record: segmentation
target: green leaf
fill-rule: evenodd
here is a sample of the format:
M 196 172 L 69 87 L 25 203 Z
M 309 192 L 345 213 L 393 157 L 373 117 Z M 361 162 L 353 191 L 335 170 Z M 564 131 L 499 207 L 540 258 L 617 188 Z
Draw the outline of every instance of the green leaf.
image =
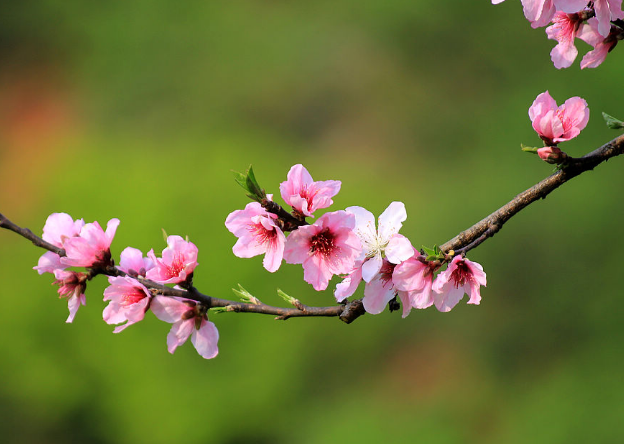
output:
M 234 179 L 245 191 L 250 192 L 251 192 L 247 186 L 247 175 L 239 172 L 233 171 L 232 171 L 234 175 Z
M 296 299 L 290 296 L 278 288 L 277 291 L 278 295 L 288 303 L 292 305 L 296 305 L 295 304 Z
M 228 311 L 227 307 L 214 307 L 209 309 L 210 312 L 213 313 L 219 314 L 228 312 Z
M 620 129 L 624 128 L 624 122 L 614 117 L 609 115 L 602 111 L 602 115 L 605 121 L 607 126 L 612 129 Z
M 252 168 L 251 164 L 245 173 L 233 171 L 235 181 L 249 194 L 246 194 L 250 199 L 258 202 L 262 202 L 266 197 L 266 192 L 262 189 L 258 183 Z
M 422 246 L 422 248 L 426 255 L 426 259 L 427 261 L 431 261 L 440 260 L 444 258 L 444 255 L 440 249 L 437 245 L 434 245 L 433 249 L 432 249 Z
M 536 147 L 525 146 L 524 144 L 521 144 L 521 147 L 522 151 L 530 153 L 537 154 L 537 152 L 538 148 Z
M 431 249 L 424 246 L 422 246 L 423 251 L 429 256 L 433 256 L 437 255 L 435 249 Z
M 238 284 L 239 289 L 232 289 L 235 295 L 236 295 L 240 298 L 242 302 L 254 304 L 259 304 L 260 302 L 257 298 L 250 294 L 242 285 Z

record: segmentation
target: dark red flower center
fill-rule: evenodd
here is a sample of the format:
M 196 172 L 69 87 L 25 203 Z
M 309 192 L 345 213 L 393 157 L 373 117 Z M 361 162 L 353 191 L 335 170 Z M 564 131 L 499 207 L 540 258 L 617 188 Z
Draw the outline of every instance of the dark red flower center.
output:
M 310 253 L 316 253 L 321 254 L 325 256 L 329 256 L 333 252 L 335 248 L 334 241 L 334 236 L 328 227 L 321 231 L 315 235 L 310 238 Z
M 384 286 L 388 284 L 386 283 L 392 282 L 392 276 L 394 269 L 396 265 L 391 263 L 386 260 L 384 260 L 384 261 L 381 268 L 379 272 L 380 274 L 380 279 L 384 282 Z
M 456 289 L 464 285 L 472 280 L 472 273 L 470 269 L 467 264 L 463 261 L 458 261 L 456 269 L 452 272 L 451 276 L 451 280 L 452 280 Z

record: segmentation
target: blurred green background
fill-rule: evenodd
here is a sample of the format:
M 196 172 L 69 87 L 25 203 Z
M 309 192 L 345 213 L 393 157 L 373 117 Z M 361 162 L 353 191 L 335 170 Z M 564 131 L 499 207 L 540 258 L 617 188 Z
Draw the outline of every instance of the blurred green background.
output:
M 274 290 L 278 287 L 309 305 L 332 305 L 332 291 L 318 293 L 302 280 L 302 267 L 285 265 L 273 275 L 262 269 L 261 258 L 239 259 L 230 254 L 235 238 L 224 227 L 225 216 L 248 203 L 230 172 L 253 165 L 261 185 L 275 194 L 292 164 L 303 163 L 316 180 L 340 179 L 343 185 L 332 210 L 360 204 L 378 215 L 394 199 L 405 202 L 409 216 L 402 230 L 416 246 L 443 243 L 552 172 L 552 167 L 520 151 L 520 143 L 539 145 L 526 113 L 536 95 L 548 89 L 559 103 L 576 94 L 588 100 L 592 116 L 585 132 L 564 146 L 569 155 L 582 155 L 618 135 L 604 126 L 600 111 L 622 117 L 622 59 L 617 48 L 599 69 L 580 71 L 578 64 L 559 72 L 548 59 L 553 43 L 541 30 L 532 30 L 516 0 L 493 6 L 487 1 L 316 0 L 312 2 L 262 1 L 125 1 L 43 0 L 3 4 L 0 22 L 0 213 L 40 234 L 48 214 L 63 211 L 88 221 L 122 220 L 112 247 L 114 256 L 127 246 L 160 251 L 164 246 L 161 230 L 190 237 L 200 251 L 194 283 L 205 293 L 229 299 L 238 282 L 267 304 L 282 305 Z M 0 434 L 3 443 L 325 443 L 329 442 L 520 443 L 611 443 L 624 441 L 624 327 L 621 303 L 622 159 L 616 159 L 570 183 L 513 218 L 498 235 L 469 254 L 489 273 L 481 306 L 466 306 L 466 298 L 450 313 L 416 309 L 403 321 L 399 312 L 363 317 L 350 326 L 333 319 L 293 319 L 283 322 L 250 313 L 211 315 L 221 334 L 218 358 L 204 361 L 188 342 L 171 356 L 165 348 L 169 326 L 151 317 L 117 335 L 101 320 L 103 279 L 89 283 L 86 306 L 80 309 L 73 324 L 66 324 L 67 303 L 58 299 L 50 274 L 39 277 L 32 269 L 42 252 L 11 232 L 0 231 L 0 275 L 4 284 L 0 321 Z M 590 48 L 579 41 L 581 55 Z

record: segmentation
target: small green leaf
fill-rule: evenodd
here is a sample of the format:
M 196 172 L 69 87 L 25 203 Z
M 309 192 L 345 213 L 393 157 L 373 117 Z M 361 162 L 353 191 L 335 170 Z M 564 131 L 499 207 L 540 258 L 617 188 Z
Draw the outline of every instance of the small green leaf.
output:
M 219 314 L 228 312 L 229 310 L 226 308 L 228 307 L 214 307 L 209 309 L 210 312 L 213 313 Z
M 522 151 L 530 153 L 537 154 L 537 152 L 538 148 L 536 147 L 525 146 L 524 144 L 521 144 L 521 147 Z
M 612 129 L 620 129 L 624 128 L 624 122 L 614 117 L 609 115 L 602 111 L 602 115 L 605 121 L 607 126 Z
M 233 171 L 234 177 L 235 175 L 234 179 L 245 191 L 250 192 L 249 188 L 248 188 L 246 183 L 247 177 L 247 175 L 239 172 Z
M 166 243 L 167 243 L 168 237 L 168 236 L 164 228 L 162 228 L 163 237 L 165 242 Z
M 258 202 L 262 202 L 266 197 L 265 191 L 261 188 L 256 179 L 251 164 L 245 173 L 233 171 L 235 181 L 249 194 L 246 194 L 250 199 Z
M 424 246 L 422 246 L 423 251 L 429 256 L 433 256 L 437 255 L 435 249 L 431 249 Z
M 257 298 L 250 294 L 242 285 L 238 284 L 239 289 L 232 289 L 235 295 L 236 295 L 240 298 L 242 302 L 247 303 L 255 304 L 259 304 L 260 302 Z
M 427 261 L 431 261 L 440 260 L 444 258 L 444 255 L 440 249 L 437 245 L 434 245 L 433 249 L 429 248 L 423 246 L 422 248 L 426 255 L 426 259 Z
M 288 295 L 280 289 L 278 287 L 277 291 L 278 295 L 288 303 L 292 305 L 295 305 L 296 301 L 296 299 Z

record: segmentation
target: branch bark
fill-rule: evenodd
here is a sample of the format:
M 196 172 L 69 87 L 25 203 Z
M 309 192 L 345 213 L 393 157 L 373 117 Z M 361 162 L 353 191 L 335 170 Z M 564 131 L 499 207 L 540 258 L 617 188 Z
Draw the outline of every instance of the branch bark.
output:
M 604 161 L 624 153 L 624 134 L 620 136 L 581 158 L 569 158 L 560 170 L 518 195 L 508 203 L 439 247 L 445 254 L 453 250 L 455 254 L 462 254 L 476 247 L 498 232 L 509 219 L 536 200 L 542 199 L 560 186 L 577 176 L 594 168 Z M 198 302 L 209 308 L 222 306 L 227 311 L 246 313 L 257 313 L 273 315 L 278 319 L 284 320 L 293 317 L 337 317 L 346 323 L 350 323 L 365 313 L 361 298 L 338 305 L 325 307 L 311 307 L 298 303 L 292 308 L 273 307 L 260 302 L 256 303 L 240 302 L 208 296 L 200 292 L 194 286 L 187 289 L 178 289 L 159 284 L 139 276 L 131 276 L 148 288 L 155 295 L 187 298 Z M 19 227 L 0 213 L 0 227 L 10 230 L 31 241 L 34 245 L 65 257 L 65 251 L 47 242 L 32 233 L 29 229 Z M 89 279 L 99 274 L 110 276 L 126 276 L 124 272 L 113 266 L 89 269 Z M 304 225 L 299 220 L 291 220 L 292 225 Z M 271 207 L 272 212 L 279 214 L 279 208 Z M 296 219 L 287 213 L 290 218 Z
M 611 158 L 624 153 L 624 134 L 616 138 L 597 149 L 580 158 L 569 158 L 559 171 L 546 178 L 537 184 L 521 193 L 505 205 L 464 231 L 463 231 L 439 247 L 444 253 L 453 250 L 457 253 L 464 253 L 476 247 L 489 238 L 496 234 L 509 219 L 536 200 L 543 199 L 549 194 L 563 184 L 584 172 L 592 170 L 601 163 Z

